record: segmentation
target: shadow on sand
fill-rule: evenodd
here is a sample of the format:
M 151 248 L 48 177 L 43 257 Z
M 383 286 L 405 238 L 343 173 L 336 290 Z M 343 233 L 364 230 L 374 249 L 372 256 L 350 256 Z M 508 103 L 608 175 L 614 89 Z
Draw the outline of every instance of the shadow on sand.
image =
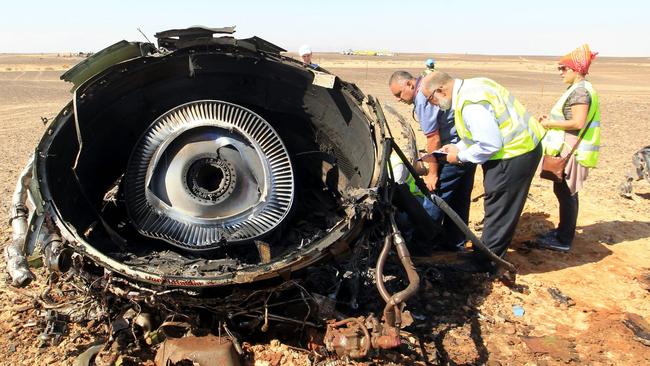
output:
M 519 274 L 542 273 L 597 262 L 613 253 L 608 247 L 623 242 L 633 241 L 650 237 L 650 222 L 638 221 L 624 221 L 618 220 L 603 222 L 599 222 L 583 226 L 578 226 L 572 248 L 569 253 L 564 253 L 541 249 L 532 248 L 526 243 L 536 236 L 554 228 L 555 224 L 548 219 L 550 215 L 540 212 L 522 214 L 519 229 L 518 242 L 514 242 L 508 254 L 507 259 L 513 262 L 519 269 Z

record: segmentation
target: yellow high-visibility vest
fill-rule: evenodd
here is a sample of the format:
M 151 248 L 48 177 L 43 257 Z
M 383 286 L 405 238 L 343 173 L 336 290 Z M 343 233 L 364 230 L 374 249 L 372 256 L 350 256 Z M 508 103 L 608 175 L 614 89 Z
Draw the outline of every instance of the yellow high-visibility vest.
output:
M 468 147 L 474 143 L 471 132 L 467 128 L 463 118 L 463 107 L 469 104 L 484 104 L 492 107 L 502 136 L 503 146 L 498 152 L 491 156 L 490 160 L 510 159 L 533 150 L 544 136 L 545 130 L 541 125 L 509 91 L 499 84 L 487 78 L 464 79 L 454 102 L 455 122 L 458 135 Z M 480 126 L 473 126 L 473 128 L 480 128 Z
M 417 186 L 415 178 L 407 170 L 407 177 L 404 183 L 409 187 L 411 194 L 417 197 L 424 197 L 424 195 Z M 400 165 L 404 164 L 396 153 L 392 153 L 390 157 L 390 162 L 393 170 Z M 406 167 L 403 168 L 406 169 Z
M 575 151 L 576 159 L 581 165 L 591 168 L 596 166 L 599 158 L 600 136 L 600 122 L 599 99 L 598 95 L 590 82 L 583 80 L 570 86 L 559 99 L 552 108 L 550 115 L 553 120 L 566 120 L 563 113 L 563 108 L 566 101 L 572 92 L 577 88 L 582 87 L 586 88 L 591 97 L 591 100 L 585 125 L 579 132 L 579 136 L 585 134 Z M 565 131 L 560 129 L 553 128 L 549 130 L 543 140 L 544 152 L 547 155 L 555 156 L 560 153 L 565 143 Z M 585 131 L 588 122 L 591 122 L 587 130 Z M 570 148 L 574 147 L 566 145 Z

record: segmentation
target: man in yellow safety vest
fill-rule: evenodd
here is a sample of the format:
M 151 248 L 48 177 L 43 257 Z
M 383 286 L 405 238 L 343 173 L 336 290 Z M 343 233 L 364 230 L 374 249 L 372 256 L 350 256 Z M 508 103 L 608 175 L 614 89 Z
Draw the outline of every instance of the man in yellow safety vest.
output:
M 446 161 L 453 164 L 473 163 L 482 165 L 484 174 L 485 208 L 484 226 L 481 241 L 497 255 L 503 256 L 512 240 L 517 223 L 524 206 L 532 179 L 542 154 L 541 141 L 545 131 L 536 118 L 529 114 L 521 103 L 506 89 L 494 81 L 486 78 L 455 79 L 443 72 L 435 71 L 423 79 L 423 92 L 429 103 L 439 106 L 443 110 L 453 110 L 455 127 L 460 138 L 458 143 L 445 145 L 440 150 L 446 154 Z M 490 271 L 494 269 L 492 263 L 482 256 L 477 254 L 472 266 L 468 266 L 469 270 L 478 271 Z

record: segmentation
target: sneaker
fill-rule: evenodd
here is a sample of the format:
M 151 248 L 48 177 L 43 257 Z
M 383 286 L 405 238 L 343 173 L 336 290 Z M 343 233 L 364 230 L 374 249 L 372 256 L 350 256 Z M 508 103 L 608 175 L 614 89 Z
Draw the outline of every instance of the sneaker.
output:
M 565 244 L 561 242 L 554 236 L 550 237 L 538 237 L 534 242 L 535 246 L 538 248 L 546 249 L 563 252 L 569 252 L 571 248 L 570 246 Z
M 557 234 L 557 229 L 553 229 L 549 231 L 538 235 L 537 238 L 538 239 L 543 239 L 541 240 L 548 239 L 555 239 Z

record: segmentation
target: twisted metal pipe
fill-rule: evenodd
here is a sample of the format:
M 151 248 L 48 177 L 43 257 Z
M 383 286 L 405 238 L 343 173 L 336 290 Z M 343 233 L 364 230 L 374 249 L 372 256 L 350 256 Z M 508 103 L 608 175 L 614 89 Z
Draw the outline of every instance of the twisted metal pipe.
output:
M 9 223 L 11 225 L 13 233 L 11 243 L 5 247 L 4 254 L 7 271 L 11 279 L 11 285 L 18 287 L 23 287 L 29 284 L 35 277 L 33 273 L 29 270 L 25 246 L 28 228 L 28 222 L 29 210 L 26 204 L 28 196 L 28 191 L 32 176 L 34 157 L 32 154 L 18 179 L 12 200 Z

